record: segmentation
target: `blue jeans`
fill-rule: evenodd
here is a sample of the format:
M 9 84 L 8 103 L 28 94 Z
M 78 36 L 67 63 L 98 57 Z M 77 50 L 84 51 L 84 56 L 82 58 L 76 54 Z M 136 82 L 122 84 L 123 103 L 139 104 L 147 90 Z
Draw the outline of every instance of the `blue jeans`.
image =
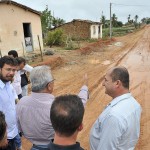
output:
M 31 149 L 32 150 L 40 150 L 40 148 L 43 150 L 49 150 L 48 147 L 48 145 L 33 145 Z
M 21 138 L 19 134 L 17 134 L 14 139 L 16 147 L 17 148 L 21 148 L 22 144 L 21 143 Z

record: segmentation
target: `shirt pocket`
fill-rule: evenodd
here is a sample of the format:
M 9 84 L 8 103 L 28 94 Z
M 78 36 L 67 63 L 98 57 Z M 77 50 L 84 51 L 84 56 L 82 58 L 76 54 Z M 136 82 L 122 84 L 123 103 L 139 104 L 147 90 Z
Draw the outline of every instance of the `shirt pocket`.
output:
M 100 133 L 101 131 L 101 127 L 102 123 L 100 119 L 98 118 L 95 125 L 95 129 L 97 133 Z

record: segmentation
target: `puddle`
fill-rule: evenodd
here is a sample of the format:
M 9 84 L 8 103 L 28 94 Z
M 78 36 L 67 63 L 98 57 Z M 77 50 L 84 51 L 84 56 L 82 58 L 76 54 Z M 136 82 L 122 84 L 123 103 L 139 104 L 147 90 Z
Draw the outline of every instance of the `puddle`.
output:
M 99 64 L 100 62 L 100 60 L 98 59 L 93 59 L 88 61 L 90 62 L 88 63 L 95 64 Z
M 123 45 L 123 43 L 119 42 L 116 42 L 114 45 L 118 47 L 124 46 Z
M 109 65 L 111 62 L 108 60 L 104 61 L 103 60 L 102 65 Z
M 69 67 L 64 67 L 64 70 L 67 71 L 71 70 L 73 68 Z

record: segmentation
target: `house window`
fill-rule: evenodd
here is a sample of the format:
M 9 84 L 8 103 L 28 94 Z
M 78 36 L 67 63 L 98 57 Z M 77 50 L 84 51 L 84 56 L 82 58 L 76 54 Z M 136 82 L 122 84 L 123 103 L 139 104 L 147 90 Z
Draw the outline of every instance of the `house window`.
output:
M 96 33 L 96 28 L 97 27 L 93 26 L 93 35 L 97 34 Z

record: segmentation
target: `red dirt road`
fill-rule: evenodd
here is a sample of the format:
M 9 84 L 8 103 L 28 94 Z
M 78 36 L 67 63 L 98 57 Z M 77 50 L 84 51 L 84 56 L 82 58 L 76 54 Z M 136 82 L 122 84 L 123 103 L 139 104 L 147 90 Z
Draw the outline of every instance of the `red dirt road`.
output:
M 100 49 L 88 55 L 82 55 L 78 53 L 73 51 L 68 54 L 63 54 L 62 57 L 67 58 L 71 62 L 60 68 L 53 70 L 53 73 L 56 80 L 55 84 L 54 95 L 58 95 L 68 93 L 77 93 L 82 85 L 83 81 L 82 82 L 82 77 L 86 72 L 89 78 L 89 82 L 90 98 L 87 104 L 85 109 L 84 124 L 84 128 L 82 132 L 78 135 L 78 140 L 85 149 L 89 150 L 89 133 L 92 125 L 103 109 L 108 103 L 112 99 L 105 94 L 104 89 L 101 84 L 103 77 L 106 72 L 110 67 L 120 65 L 125 66 L 129 70 L 130 76 L 130 90 L 133 95 L 141 105 L 143 110 L 142 114 L 141 123 L 141 130 L 140 139 L 136 148 L 136 150 L 150 150 L 150 142 L 148 142 L 150 137 L 150 91 L 149 93 L 150 85 L 149 75 L 150 73 L 150 27 L 148 26 L 139 31 L 120 38 L 116 38 L 116 42 L 119 42 L 119 47 L 113 44 L 107 47 L 100 48 Z M 23 142 L 23 146 L 25 150 L 29 150 L 31 145 L 29 142 L 24 139 Z M 98 47 L 93 47 L 93 50 L 98 49 Z M 68 58 L 71 57 L 71 60 Z

